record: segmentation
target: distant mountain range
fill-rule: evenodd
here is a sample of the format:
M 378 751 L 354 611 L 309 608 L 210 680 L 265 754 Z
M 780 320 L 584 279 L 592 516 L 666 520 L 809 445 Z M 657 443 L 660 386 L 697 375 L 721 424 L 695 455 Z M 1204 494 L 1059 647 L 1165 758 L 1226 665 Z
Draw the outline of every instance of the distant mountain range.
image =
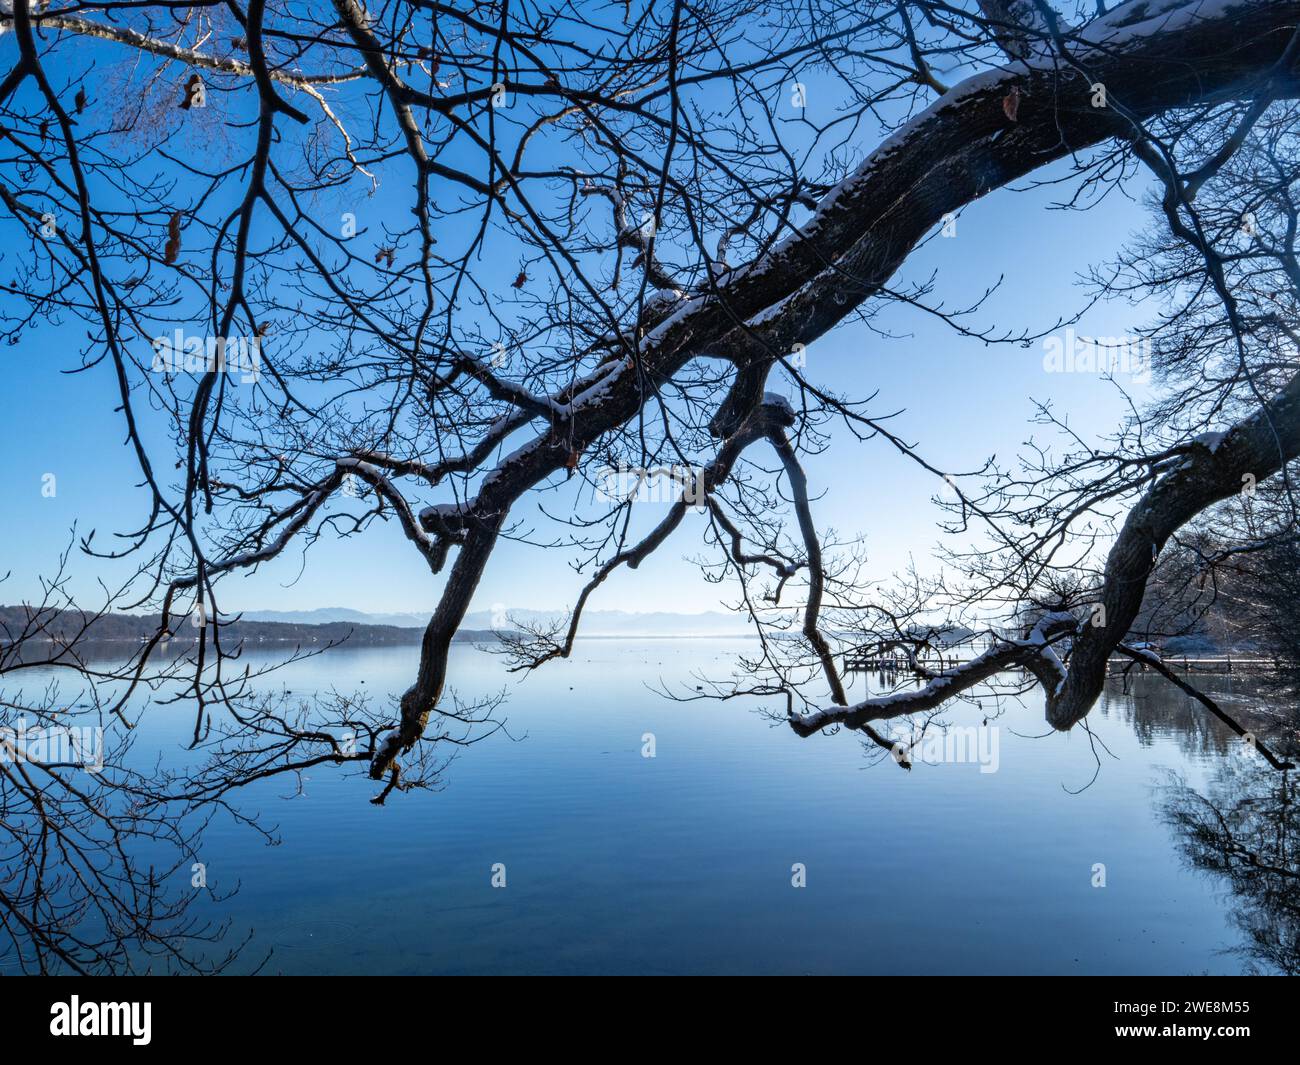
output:
M 666 637 L 718 636 L 743 636 L 752 631 L 746 618 L 717 611 L 711 611 L 693 614 L 664 612 L 641 613 L 611 610 L 584 611 L 581 633 L 587 636 Z M 430 615 L 414 613 L 368 613 L 348 608 L 336 607 L 297 611 L 244 611 L 242 620 L 301 625 L 333 624 L 343 622 L 359 625 L 374 625 L 424 629 Z M 460 630 L 513 629 L 563 618 L 563 612 L 525 609 L 504 611 L 475 611 L 468 614 Z

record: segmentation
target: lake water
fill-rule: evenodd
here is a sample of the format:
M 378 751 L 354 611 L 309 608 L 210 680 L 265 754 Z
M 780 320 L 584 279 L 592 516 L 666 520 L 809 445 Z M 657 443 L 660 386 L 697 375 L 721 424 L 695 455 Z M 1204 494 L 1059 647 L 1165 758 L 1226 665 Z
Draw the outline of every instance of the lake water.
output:
M 1182 695 L 1157 678 L 1142 679 L 1131 694 L 1112 690 L 1088 720 L 1094 735 L 1047 731 L 1039 698 L 1007 702 L 997 719 L 996 772 L 971 762 L 917 765 L 909 774 L 847 733 L 799 739 L 743 702 L 673 702 L 651 689 L 663 683 L 692 686 L 695 669 L 724 673 L 742 643 L 722 640 L 593 640 L 524 679 L 506 676 L 498 659 L 468 644 L 454 647 L 450 677 L 466 697 L 509 688 L 509 731 L 468 748 L 448 770 L 444 791 L 394 794 L 383 808 L 368 803 L 376 785 L 327 767 L 311 771 L 298 798 L 286 779 L 246 790 L 241 804 L 278 824 L 282 843 L 270 848 L 246 829 L 220 822 L 207 833 L 201 855 L 216 886 L 240 889 L 219 911 L 255 933 L 253 951 L 273 949 L 268 970 L 292 973 L 1230 973 L 1243 971 L 1242 903 L 1224 879 L 1191 868 L 1179 832 L 1166 817 L 1171 770 L 1197 792 L 1245 779 L 1267 790 L 1278 777 Z M 340 649 L 288 668 L 275 679 L 301 696 L 316 688 L 398 693 L 413 674 L 416 647 Z M 154 710 L 141 742 L 176 749 L 193 724 L 183 706 Z M 961 704 L 944 717 L 955 725 L 979 725 L 983 711 Z M 506 888 L 491 886 L 495 863 L 505 864 Z M 806 887 L 791 886 L 795 863 L 803 864 Z M 642 757 L 645 733 L 654 735 L 655 758 Z

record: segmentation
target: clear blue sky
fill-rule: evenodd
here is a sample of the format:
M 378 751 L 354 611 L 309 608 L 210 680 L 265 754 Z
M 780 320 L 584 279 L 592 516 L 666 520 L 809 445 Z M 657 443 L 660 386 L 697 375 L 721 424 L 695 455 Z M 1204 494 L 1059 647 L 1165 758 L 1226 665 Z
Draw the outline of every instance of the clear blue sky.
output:
M 98 529 L 98 540 L 135 526 L 145 505 L 133 459 L 124 439 L 109 366 L 69 376 L 76 361 L 76 330 L 51 327 L 30 331 L 20 344 L 2 351 L 4 400 L 0 428 L 0 542 L 10 579 L 0 587 L 0 603 L 37 595 L 37 574 L 50 574 L 71 527 Z M 879 389 L 874 411 L 905 410 L 893 425 L 941 469 L 973 468 L 991 453 L 1008 460 L 1030 432 L 1031 399 L 1051 400 L 1088 435 L 1100 436 L 1113 427 L 1123 408 L 1113 386 L 1090 375 L 1045 373 L 1042 347 L 986 346 L 913 309 L 894 308 L 880 323 L 905 336 L 885 341 L 860 324 L 849 324 L 809 348 L 807 372 L 816 381 L 861 395 Z M 953 306 L 965 305 L 1001 274 L 1007 279 L 976 320 L 1009 328 L 1044 328 L 1083 302 L 1076 278 L 1089 265 L 1110 256 L 1145 219 L 1141 207 L 1115 197 L 1088 213 L 1049 211 L 1051 192 L 997 192 L 963 212 L 954 239 L 935 239 L 909 262 L 901 278 L 923 279 L 938 270 L 937 294 Z M 440 587 L 394 527 L 375 526 L 368 536 L 348 542 L 316 544 L 304 562 L 298 552 L 223 585 L 226 609 L 301 609 L 342 605 L 370 611 L 425 611 L 434 605 Z M 881 440 L 860 444 L 841 435 L 835 448 L 809 463 L 813 489 L 827 491 L 815 507 L 819 524 L 865 535 L 873 571 L 883 577 L 913 558 L 928 565 L 936 539 L 935 483 Z M 639 570 L 608 582 L 594 608 L 702 610 L 716 607 L 719 593 L 681 559 L 699 552 L 700 539 L 687 528 Z M 506 544 L 491 563 L 475 607 L 548 608 L 570 604 L 581 584 L 561 551 Z M 1091 311 L 1078 332 L 1113 336 L 1130 330 L 1139 312 L 1114 303 Z M 90 560 L 74 556 L 75 586 L 85 588 L 98 572 Z M 57 476 L 57 496 L 42 496 L 42 476 Z M 516 516 L 527 516 L 536 503 L 526 499 Z
M 126 445 L 110 365 L 73 375 L 85 328 L 69 324 L 27 330 L 20 344 L 0 350 L 0 501 L 0 573 L 12 573 L 0 586 L 0 604 L 38 596 L 38 576 L 51 574 L 75 524 L 82 535 L 94 527 L 101 549 L 113 533 L 135 529 L 147 511 L 133 455 Z M 1114 387 L 1095 375 L 1045 373 L 1042 346 L 986 345 L 961 336 L 939 320 L 916 310 L 893 306 L 877 322 L 894 340 L 851 322 L 808 348 L 806 374 L 818 384 L 860 397 L 878 391 L 872 413 L 905 412 L 890 424 L 941 469 L 970 469 L 993 453 L 1008 463 L 1030 432 L 1031 400 L 1051 400 L 1087 438 L 1109 433 L 1125 409 Z M 1000 190 L 965 209 L 953 238 L 936 238 L 910 259 L 894 287 L 937 273 L 935 295 L 951 308 L 969 305 L 1002 274 L 1005 283 L 968 325 L 1040 331 L 1084 304 L 1078 276 L 1114 253 L 1147 219 L 1143 208 L 1116 195 L 1087 213 L 1048 210 L 1058 189 Z M 223 609 L 306 609 L 339 605 L 377 612 L 430 610 L 441 587 L 394 525 L 375 524 L 365 536 L 341 543 L 321 539 L 304 558 L 299 550 L 222 584 Z M 818 525 L 865 537 L 873 573 L 882 578 L 914 559 L 923 566 L 931 564 L 940 512 L 930 501 L 940 486 L 882 440 L 858 443 L 842 432 L 827 454 L 808 460 Z M 721 593 L 681 559 L 701 553 L 698 516 L 636 572 L 621 571 L 604 586 L 592 608 L 697 611 L 717 607 Z M 505 543 L 492 559 L 474 607 L 558 608 L 572 603 L 585 577 L 572 572 L 569 552 Z M 1078 333 L 1111 336 L 1129 332 L 1141 317 L 1130 305 L 1097 306 L 1078 327 Z M 73 555 L 73 588 L 89 590 L 98 576 L 112 583 L 112 572 L 79 555 Z M 525 498 L 513 513 L 516 520 L 536 514 L 537 499 Z M 57 477 L 57 495 L 42 495 L 45 474 Z M 645 503 L 643 520 L 651 520 L 667 505 Z M 1035 176 L 1066 173 L 1063 164 Z

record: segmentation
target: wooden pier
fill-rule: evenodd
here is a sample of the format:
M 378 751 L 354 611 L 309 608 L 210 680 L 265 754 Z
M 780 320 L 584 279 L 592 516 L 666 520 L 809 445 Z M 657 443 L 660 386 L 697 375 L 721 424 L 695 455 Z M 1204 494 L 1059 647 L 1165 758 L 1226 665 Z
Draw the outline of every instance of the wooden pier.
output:
M 1230 675 L 1256 673 L 1279 668 L 1279 663 L 1269 657 L 1245 655 L 1224 655 L 1209 657 L 1174 656 L 1161 657 L 1162 664 L 1174 672 Z M 911 669 L 907 657 L 900 655 L 884 655 L 859 648 L 843 655 L 843 670 L 846 674 L 859 673 L 909 673 Z M 953 654 L 934 656 L 917 660 L 918 666 L 930 673 L 938 673 L 968 664 L 974 660 L 974 656 Z M 1125 655 L 1113 655 L 1108 662 L 1108 676 L 1152 671 L 1148 665 Z M 1010 666 L 1007 671 L 1022 671 L 1024 666 Z
M 1280 669 L 1280 663 L 1269 657 L 1244 655 L 1225 655 L 1216 657 L 1199 657 L 1177 656 L 1161 657 L 1160 661 L 1168 669 L 1175 672 L 1214 674 L 1248 674 Z M 1117 675 L 1126 672 L 1150 672 L 1150 667 L 1139 661 L 1121 655 L 1112 657 L 1108 663 L 1108 675 Z
M 859 651 L 848 651 L 843 657 L 843 669 L 845 673 L 890 672 L 909 672 L 911 667 L 907 658 L 900 655 L 880 655 L 875 652 Z M 917 665 L 930 672 L 939 672 L 969 663 L 973 658 L 963 658 L 957 655 L 950 656 L 946 655 L 917 660 Z

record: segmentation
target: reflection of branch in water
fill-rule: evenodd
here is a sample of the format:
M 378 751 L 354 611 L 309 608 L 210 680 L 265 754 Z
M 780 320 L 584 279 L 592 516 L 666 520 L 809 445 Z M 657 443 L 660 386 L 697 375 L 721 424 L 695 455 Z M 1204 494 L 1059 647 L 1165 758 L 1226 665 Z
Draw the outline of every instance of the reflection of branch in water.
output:
M 1300 975 L 1300 815 L 1297 811 L 1297 786 L 1290 772 L 1274 773 L 1244 757 L 1223 761 L 1204 795 L 1175 774 L 1160 790 L 1159 807 L 1166 822 L 1175 829 L 1183 853 L 1193 867 L 1220 877 L 1233 896 L 1232 921 L 1246 936 L 1246 944 L 1236 951 L 1245 957 L 1251 970 Z
M 1233 717 L 1227 713 L 1209 696 L 1180 677 L 1153 653 L 1121 644 L 1116 650 L 1153 669 L 1183 692 L 1193 698 L 1240 737 L 1248 740 L 1259 754 L 1275 769 L 1283 770 L 1296 768 L 1291 762 L 1282 760 L 1275 756 L 1263 742 Z

